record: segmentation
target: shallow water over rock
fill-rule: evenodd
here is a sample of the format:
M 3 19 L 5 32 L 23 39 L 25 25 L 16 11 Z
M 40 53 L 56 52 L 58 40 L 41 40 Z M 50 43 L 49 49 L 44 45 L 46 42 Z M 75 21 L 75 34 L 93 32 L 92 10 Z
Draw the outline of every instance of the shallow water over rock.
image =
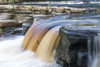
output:
M 11 37 L 2 38 L 2 40 L 0 42 L 0 67 L 49 67 L 47 66 L 52 67 L 56 67 L 60 66 L 58 65 L 54 62 L 48 63 L 42 61 L 37 58 L 33 52 L 29 51 L 25 51 L 21 48 L 21 44 L 23 40 L 24 36 L 9 36 Z
M 35 56 L 34 52 L 29 51 L 25 51 L 21 48 L 21 44 L 23 39 L 23 36 L 13 36 L 15 37 L 10 37 L 2 39 L 0 43 L 1 47 L 0 45 L 0 66 L 3 67 L 25 67 L 23 66 L 27 67 L 31 66 L 32 67 L 48 67 L 48 66 L 52 67 L 56 67 L 60 66 L 56 64 L 55 61 L 50 63 L 46 63 L 41 61 Z M 56 23 L 60 23 L 59 26 L 60 24 L 65 25 L 63 24 L 61 23 L 65 23 L 70 26 L 70 25 L 74 24 L 72 25 L 76 24 L 74 25 L 79 25 L 83 26 L 83 25 L 87 26 L 91 26 L 91 25 L 95 26 L 99 26 L 100 24 L 100 14 L 76 14 L 67 15 L 61 14 L 63 15 L 59 14 L 61 15 L 46 17 L 44 19 L 44 16 L 41 16 L 41 18 L 39 17 L 35 17 L 35 22 L 34 24 L 43 26 L 48 25 L 48 26 L 54 24 L 52 23 L 58 24 Z M 85 51 L 83 55 L 81 51 L 79 51 L 78 54 L 79 57 L 81 55 L 82 56 L 86 55 Z M 82 47 L 79 49 L 83 50 L 81 48 L 84 46 L 79 46 Z M 74 40 L 75 41 L 71 43 L 73 43 L 77 41 L 76 39 L 76 41 Z M 73 59 L 72 61 L 74 61 Z M 80 59 L 79 60 L 80 62 Z

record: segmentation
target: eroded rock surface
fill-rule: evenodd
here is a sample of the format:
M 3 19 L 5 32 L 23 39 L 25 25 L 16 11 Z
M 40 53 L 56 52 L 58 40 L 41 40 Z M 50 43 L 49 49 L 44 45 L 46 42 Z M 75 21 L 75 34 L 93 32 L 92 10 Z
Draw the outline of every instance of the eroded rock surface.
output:
M 18 24 L 16 20 L 0 20 L 0 27 L 6 27 L 13 26 L 17 26 Z
M 66 66 L 70 67 L 68 66 L 73 67 L 87 67 L 88 63 L 88 46 L 87 48 L 88 44 L 88 41 L 89 39 L 93 41 L 93 38 L 96 36 L 100 29 L 100 27 L 92 26 L 93 27 L 89 26 L 71 26 L 65 25 L 67 26 L 63 26 L 60 30 L 60 34 L 61 38 L 57 48 L 56 51 L 56 56 L 58 65 L 59 64 L 63 67 L 68 67 Z

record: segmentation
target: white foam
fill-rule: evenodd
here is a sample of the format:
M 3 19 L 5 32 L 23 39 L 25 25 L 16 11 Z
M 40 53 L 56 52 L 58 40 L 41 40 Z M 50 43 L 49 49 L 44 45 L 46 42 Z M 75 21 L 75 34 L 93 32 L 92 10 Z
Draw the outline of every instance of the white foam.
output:
M 30 51 L 23 50 L 21 47 L 21 44 L 23 40 L 24 36 L 14 36 L 16 37 L 4 38 L 7 40 L 4 40 L 0 41 L 0 67 L 58 67 L 58 65 L 54 62 L 47 63 L 47 62 L 40 61 L 35 55 L 36 54 Z

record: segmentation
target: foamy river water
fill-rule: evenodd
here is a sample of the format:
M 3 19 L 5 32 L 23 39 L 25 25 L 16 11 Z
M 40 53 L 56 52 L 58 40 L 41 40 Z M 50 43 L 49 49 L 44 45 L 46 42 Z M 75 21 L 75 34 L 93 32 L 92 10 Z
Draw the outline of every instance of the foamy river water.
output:
M 21 48 L 22 44 L 21 46 L 24 36 L 10 36 L 12 37 L 7 37 L 2 39 L 0 42 L 0 67 L 59 67 L 59 65 L 58 65 L 54 62 L 48 62 L 50 63 L 44 62 L 40 60 L 36 57 L 34 52 L 28 51 L 26 51 Z

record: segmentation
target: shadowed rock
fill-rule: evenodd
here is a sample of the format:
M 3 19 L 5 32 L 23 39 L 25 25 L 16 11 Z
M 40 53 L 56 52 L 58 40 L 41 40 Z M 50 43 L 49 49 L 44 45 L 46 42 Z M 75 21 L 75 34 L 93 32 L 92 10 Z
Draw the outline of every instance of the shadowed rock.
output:
M 94 37 L 97 36 L 98 36 L 98 32 L 100 32 L 100 27 L 94 26 L 80 26 L 70 25 L 67 25 L 63 26 L 60 30 L 60 34 L 61 38 L 57 48 L 56 50 L 56 54 L 57 62 L 58 63 L 63 67 L 68 67 L 66 66 L 70 67 L 68 66 L 73 67 L 87 67 L 88 63 L 87 65 L 88 61 L 88 46 L 87 48 L 88 44 L 88 39 L 93 40 Z

